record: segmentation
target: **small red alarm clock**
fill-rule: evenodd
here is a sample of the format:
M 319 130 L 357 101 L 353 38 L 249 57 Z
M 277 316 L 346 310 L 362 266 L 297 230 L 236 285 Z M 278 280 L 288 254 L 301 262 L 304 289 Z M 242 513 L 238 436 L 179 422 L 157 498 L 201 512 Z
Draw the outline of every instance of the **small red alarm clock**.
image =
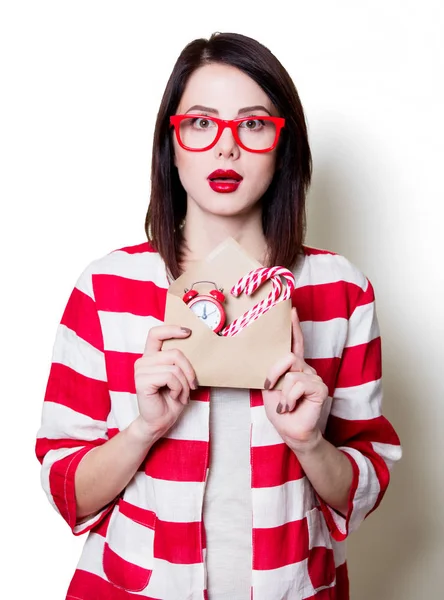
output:
M 217 334 L 223 329 L 226 320 L 226 316 L 223 304 L 225 297 L 221 289 L 217 289 L 216 283 L 209 281 L 198 281 L 192 284 L 191 289 L 185 289 L 183 300 L 198 318 Z M 193 287 L 203 283 L 210 284 L 215 287 L 207 294 L 201 294 Z

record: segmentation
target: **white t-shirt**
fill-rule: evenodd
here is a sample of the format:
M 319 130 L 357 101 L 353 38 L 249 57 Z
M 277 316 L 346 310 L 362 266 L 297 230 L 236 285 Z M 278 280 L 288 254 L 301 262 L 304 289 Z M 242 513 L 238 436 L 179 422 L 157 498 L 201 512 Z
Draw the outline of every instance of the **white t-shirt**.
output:
M 203 506 L 203 519 L 206 533 L 207 549 L 207 585 L 209 600 L 250 600 L 252 564 L 252 505 L 250 451 L 250 393 L 249 389 L 227 388 L 212 388 L 210 399 L 210 465 Z M 301 255 L 293 272 L 297 281 L 304 264 L 305 257 Z
M 212 388 L 210 400 L 210 466 L 203 507 L 203 519 L 206 533 L 207 549 L 207 585 L 209 600 L 250 600 L 252 551 L 252 507 L 250 453 L 250 399 L 249 390 L 229 388 Z

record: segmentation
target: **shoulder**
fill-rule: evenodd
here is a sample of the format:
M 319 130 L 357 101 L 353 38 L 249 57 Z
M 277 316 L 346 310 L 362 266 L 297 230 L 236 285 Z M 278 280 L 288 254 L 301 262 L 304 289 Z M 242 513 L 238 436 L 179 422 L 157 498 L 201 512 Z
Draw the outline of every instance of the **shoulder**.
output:
M 325 319 L 339 316 L 349 318 L 358 306 L 370 305 L 374 303 L 375 297 L 373 286 L 364 272 L 350 260 L 344 256 L 332 251 L 303 245 L 304 264 L 297 282 L 296 296 L 303 300 L 306 307 L 310 307 L 309 315 L 318 307 Z
M 344 288 L 357 287 L 365 293 L 371 284 L 369 280 L 362 270 L 345 256 L 329 250 L 304 245 L 303 250 L 305 258 L 304 265 L 301 275 L 300 285 L 308 285 L 331 284 L 342 282 L 351 285 Z
M 115 285 L 131 284 L 131 282 L 150 282 L 159 287 L 167 287 L 165 264 L 159 253 L 155 251 L 149 242 L 143 242 L 138 244 L 117 248 L 93 260 L 86 266 L 77 280 L 76 287 L 94 298 L 94 288 L 98 281 L 107 281 Z

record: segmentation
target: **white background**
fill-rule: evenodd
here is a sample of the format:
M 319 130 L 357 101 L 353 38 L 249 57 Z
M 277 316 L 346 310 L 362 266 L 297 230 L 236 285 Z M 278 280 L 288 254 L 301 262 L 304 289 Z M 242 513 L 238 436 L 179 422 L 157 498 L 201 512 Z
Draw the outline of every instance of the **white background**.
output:
M 443 239 L 444 101 L 444 21 L 441 1 L 324 1 L 195 3 L 133 1 L 12 1 L 0 3 L 0 158 L 1 328 L 2 414 L 1 540 L 8 561 L 2 560 L 2 597 L 62 600 L 85 540 L 74 537 L 43 495 L 34 447 L 56 328 L 71 290 L 80 272 L 92 260 L 114 249 L 144 241 L 143 224 L 149 196 L 152 135 L 159 102 L 175 60 L 186 43 L 217 31 L 234 31 L 255 37 L 270 48 L 292 75 L 306 111 L 314 160 L 314 178 L 309 200 L 309 243 L 344 254 L 364 271 L 375 287 L 383 341 L 385 384 L 385 412 L 400 434 L 405 452 L 383 504 L 351 539 L 349 553 L 353 600 L 414 600 L 437 597 L 442 593 L 444 556 L 444 394 Z

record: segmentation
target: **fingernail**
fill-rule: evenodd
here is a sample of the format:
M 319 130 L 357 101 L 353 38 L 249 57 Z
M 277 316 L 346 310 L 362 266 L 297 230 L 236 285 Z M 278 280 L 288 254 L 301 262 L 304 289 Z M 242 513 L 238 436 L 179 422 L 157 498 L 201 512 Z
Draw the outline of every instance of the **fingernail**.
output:
M 286 412 L 290 412 L 290 409 L 288 404 L 286 404 L 285 411 Z
M 269 390 L 271 383 L 269 379 L 267 377 L 264 383 L 264 388 L 265 390 Z
M 192 386 L 194 390 L 198 389 L 199 385 L 197 380 L 196 377 L 193 381 L 193 382 Z
M 191 334 L 191 329 L 185 327 L 181 327 L 181 330 L 186 333 L 189 334 Z
M 283 408 L 281 403 L 279 403 L 276 408 L 276 412 L 279 414 L 283 413 L 282 412 L 282 408 Z

